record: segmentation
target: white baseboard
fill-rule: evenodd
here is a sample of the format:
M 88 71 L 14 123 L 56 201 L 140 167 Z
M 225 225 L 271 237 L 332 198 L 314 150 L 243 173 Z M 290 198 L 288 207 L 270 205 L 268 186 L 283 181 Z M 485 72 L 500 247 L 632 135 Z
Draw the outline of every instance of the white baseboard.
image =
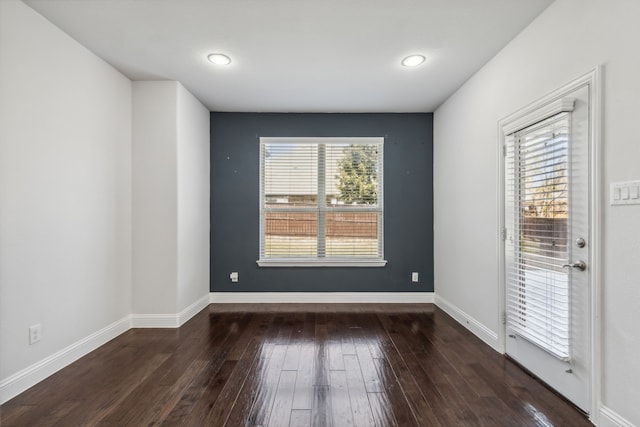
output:
M 487 327 L 462 310 L 443 298 L 436 294 L 435 297 L 435 304 L 444 311 L 479 338 L 500 353 L 498 334 Z
M 598 427 L 636 427 L 635 425 L 609 408 L 603 405 L 600 409 Z
M 132 328 L 178 328 L 179 317 L 178 314 L 131 314 Z
M 434 292 L 382 292 L 378 293 L 366 292 L 315 292 L 311 293 L 299 292 L 211 292 L 210 297 L 210 303 L 434 303 Z
M 177 314 L 131 314 L 133 328 L 175 328 L 179 327 L 185 323 L 209 304 L 210 296 L 207 294 Z
M 209 305 L 210 301 L 210 297 L 208 293 L 183 310 L 178 314 L 178 326 L 181 326 L 202 310 Z
M 177 328 L 185 323 L 209 304 L 210 296 L 207 294 L 177 314 L 133 314 L 121 319 L 30 366 L 0 381 L 0 404 L 9 400 L 41 381 L 60 370 L 119 335 L 132 328 Z
M 131 328 L 131 317 L 127 316 L 84 338 L 32 365 L 0 381 L 0 404 L 9 400 L 36 384 L 82 357 L 123 333 Z

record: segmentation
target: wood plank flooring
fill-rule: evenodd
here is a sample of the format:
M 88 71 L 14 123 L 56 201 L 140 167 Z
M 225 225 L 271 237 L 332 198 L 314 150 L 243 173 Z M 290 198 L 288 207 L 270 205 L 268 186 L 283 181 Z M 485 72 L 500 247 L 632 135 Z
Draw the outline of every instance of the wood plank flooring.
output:
M 179 329 L 132 329 L 35 386 L 0 407 L 0 426 L 273 426 L 277 427 L 328 426 L 417 426 L 591 426 L 585 416 L 503 356 L 491 349 L 432 304 L 356 304 L 340 305 L 284 304 L 211 305 Z

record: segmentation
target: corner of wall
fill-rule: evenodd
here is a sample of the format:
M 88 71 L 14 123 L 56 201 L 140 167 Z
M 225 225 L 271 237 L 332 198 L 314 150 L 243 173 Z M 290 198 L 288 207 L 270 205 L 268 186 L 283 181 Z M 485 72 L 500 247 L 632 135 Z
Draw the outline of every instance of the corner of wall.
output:
M 487 327 L 464 311 L 440 296 L 436 292 L 435 297 L 435 304 L 453 318 L 459 323 L 470 331 L 488 345 L 498 352 L 503 354 L 503 351 L 500 347 L 499 334 Z
M 177 213 L 177 226 L 178 240 L 176 249 L 177 263 L 177 282 L 176 286 L 178 310 L 187 309 L 209 292 L 209 273 L 210 185 L 210 163 L 209 110 L 194 96 L 179 83 L 177 83 L 176 114 Z
M 80 340 L 8 377 L 0 382 L 0 404 L 2 404 L 55 373 L 125 332 L 131 328 L 131 316 L 127 316 Z

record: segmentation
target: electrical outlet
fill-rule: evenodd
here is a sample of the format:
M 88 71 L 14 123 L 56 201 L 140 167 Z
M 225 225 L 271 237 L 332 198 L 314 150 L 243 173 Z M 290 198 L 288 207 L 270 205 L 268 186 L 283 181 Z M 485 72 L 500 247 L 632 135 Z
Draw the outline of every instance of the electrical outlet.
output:
M 41 324 L 37 324 L 32 326 L 29 329 L 29 344 L 32 345 L 40 341 L 41 339 Z
M 417 272 L 412 272 L 411 277 L 412 282 L 417 283 L 419 280 L 419 273 Z
M 233 283 L 237 283 L 239 279 L 239 277 L 238 272 L 231 272 L 229 276 L 231 280 Z

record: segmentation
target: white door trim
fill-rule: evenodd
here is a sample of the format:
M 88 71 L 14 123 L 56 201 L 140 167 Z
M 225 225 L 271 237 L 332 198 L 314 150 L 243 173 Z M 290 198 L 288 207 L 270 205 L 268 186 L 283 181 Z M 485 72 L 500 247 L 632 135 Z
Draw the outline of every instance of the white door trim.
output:
M 505 246 L 503 230 L 505 230 L 504 208 L 505 204 L 505 178 L 504 174 L 505 160 L 504 154 L 505 138 L 505 129 L 510 129 L 514 123 L 521 123 L 525 117 L 553 102 L 563 98 L 580 87 L 590 86 L 589 112 L 590 130 L 589 128 L 590 173 L 589 183 L 591 200 L 590 207 L 590 225 L 591 232 L 590 257 L 590 270 L 591 342 L 591 389 L 590 418 L 597 426 L 601 397 L 601 277 L 601 211 L 602 193 L 601 175 L 602 171 L 601 138 L 602 97 L 601 92 L 602 73 L 600 65 L 589 72 L 504 118 L 498 122 L 498 141 L 497 152 L 498 160 L 497 199 L 498 205 L 497 232 L 498 248 L 499 301 L 498 324 L 504 325 L 499 329 L 498 340 L 498 347 L 503 354 L 506 350 L 506 329 L 504 323 L 504 314 L 506 310 L 505 287 Z

